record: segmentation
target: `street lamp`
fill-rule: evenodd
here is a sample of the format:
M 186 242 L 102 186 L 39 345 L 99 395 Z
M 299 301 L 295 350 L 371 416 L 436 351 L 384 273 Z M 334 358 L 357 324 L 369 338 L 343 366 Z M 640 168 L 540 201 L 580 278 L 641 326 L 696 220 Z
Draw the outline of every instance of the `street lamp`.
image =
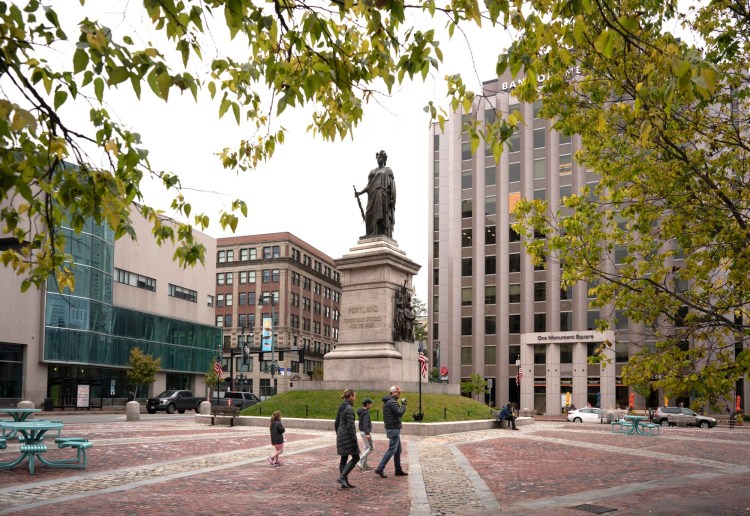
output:
M 521 366 L 520 356 L 519 355 L 515 362 L 517 369 L 516 381 L 518 388 L 518 398 L 517 400 L 519 413 L 520 415 L 521 397 L 521 381 L 522 377 Z
M 277 395 L 277 380 L 275 376 L 276 369 L 275 350 L 275 341 L 274 337 L 275 325 L 275 299 L 272 292 L 269 297 L 271 308 L 271 313 L 270 324 L 266 324 L 267 319 L 263 319 L 263 324 L 261 342 L 261 351 L 271 351 L 271 375 L 273 383 L 273 388 L 272 395 Z M 259 305 L 265 305 L 265 299 L 262 294 L 259 298 Z

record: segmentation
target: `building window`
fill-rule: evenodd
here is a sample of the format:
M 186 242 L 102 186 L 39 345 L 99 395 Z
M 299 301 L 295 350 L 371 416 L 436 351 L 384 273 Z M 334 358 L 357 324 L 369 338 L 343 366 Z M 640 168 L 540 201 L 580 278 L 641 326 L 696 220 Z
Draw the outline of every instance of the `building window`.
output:
M 565 198 L 571 196 L 572 194 L 572 186 L 570 185 L 564 185 L 560 186 L 560 200 L 561 204 L 563 203 Z
M 485 167 L 485 186 L 492 186 L 496 184 L 496 168 L 494 165 L 490 167 Z
M 491 275 L 496 274 L 496 256 L 485 256 L 485 275 Z
M 562 145 L 571 143 L 571 136 L 560 133 L 559 136 L 559 144 Z
M 248 250 L 247 248 L 243 248 L 241 249 L 240 250 L 240 261 L 247 261 L 249 256 Z
M 537 100 L 533 102 L 532 106 L 533 118 L 535 119 L 540 118 L 540 112 L 542 108 L 543 104 L 542 100 Z
M 197 302 L 197 293 L 196 291 L 181 287 L 173 284 L 169 284 L 168 294 L 170 297 L 174 297 L 192 302 Z
M 280 258 L 280 246 L 267 246 L 263 248 L 263 259 Z
M 546 179 L 546 159 L 544 158 L 534 160 L 534 170 L 533 175 L 534 179 Z
M 233 273 L 231 272 L 227 272 L 226 275 L 226 285 L 230 285 L 233 284 Z
M 509 334 L 520 334 L 520 314 L 509 314 Z
M 543 128 L 538 128 L 534 129 L 533 134 L 533 141 L 534 149 L 544 148 L 546 144 L 546 128 L 542 127 Z
M 521 284 L 517 283 L 507 285 L 509 286 L 509 303 L 519 303 L 521 300 Z
M 207 295 L 207 306 L 212 307 L 214 306 L 214 296 L 212 295 Z
M 219 327 L 223 327 L 224 325 L 224 316 L 222 315 L 217 315 L 216 318 L 216 326 Z
M 490 216 L 496 214 L 496 196 L 492 195 L 485 198 L 485 215 Z
M 509 227 L 509 242 L 519 242 L 521 238 L 520 239 L 520 234 L 514 230 L 511 225 L 511 227 Z
M 560 364 L 572 364 L 573 360 L 573 344 L 569 343 L 564 343 L 560 345 Z
M 509 183 L 520 182 L 521 176 L 521 163 L 509 163 L 509 172 L 508 179 Z
M 434 268 L 433 271 L 433 285 L 437 286 L 438 284 L 439 286 L 439 270 L 438 268 Z
M 462 217 L 463 218 L 468 218 L 472 217 L 473 210 L 472 209 L 472 199 L 464 199 L 461 201 Z
M 225 281 L 225 273 L 217 273 L 216 278 L 217 276 L 217 285 L 221 286 L 224 285 Z
M 472 258 L 463 258 L 461 264 L 462 262 L 462 276 L 466 277 L 468 276 L 472 276 Z
M 461 335 L 468 336 L 472 335 L 472 317 L 462 317 L 461 320 Z
M 542 365 L 546 363 L 546 345 L 542 344 L 537 344 L 533 346 L 534 354 L 534 365 Z
M 511 253 L 508 255 L 509 261 L 509 272 L 511 273 L 520 272 L 520 253 Z
M 463 287 L 461 290 L 461 305 L 464 306 L 471 306 L 472 304 L 472 287 Z
M 233 304 L 233 294 L 226 294 L 226 298 L 225 296 L 226 302 L 226 306 L 232 306 Z
M 513 365 L 517 362 L 515 361 L 520 359 L 520 346 L 516 345 L 510 345 L 509 348 L 508 363 Z
M 472 365 L 472 348 L 470 347 L 462 347 L 461 350 L 461 365 Z
M 546 192 L 545 189 L 538 189 L 540 190 L 535 190 L 533 196 L 534 200 L 545 200 L 546 196 Z
M 471 189 L 472 187 L 472 171 L 468 170 L 470 171 L 463 171 L 461 177 L 461 188 L 464 189 Z
M 439 241 L 434 241 L 433 244 L 433 258 L 439 258 Z
M 223 307 L 224 305 L 224 294 L 218 294 L 216 299 L 217 301 L 217 307 Z
M 254 248 L 250 248 L 248 249 L 249 253 L 249 260 L 256 260 L 257 258 L 257 250 Z
M 230 328 L 233 326 L 232 323 L 232 315 L 230 314 L 226 314 L 225 316 L 224 323 L 225 327 Z
M 494 335 L 496 332 L 496 315 L 486 315 L 485 318 L 485 326 L 484 331 L 485 335 Z
M 511 153 L 520 151 L 521 135 L 517 128 L 516 128 L 511 136 L 508 140 L 509 147 Z
M 494 245 L 496 242 L 496 225 L 485 226 L 485 245 Z
M 573 327 L 573 321 L 572 312 L 560 312 L 560 331 L 572 331 Z
M 217 252 L 217 262 L 220 263 L 225 263 L 226 261 L 226 251 L 222 250 Z
M 629 359 L 628 352 L 628 342 L 619 342 L 619 341 L 615 343 L 615 363 L 627 363 Z
M 472 247 L 472 230 L 471 228 L 467 228 L 462 230 L 462 247 Z
M 596 322 L 599 318 L 599 310 L 588 310 L 587 313 L 587 330 L 596 330 Z
M 546 332 L 546 313 L 540 313 L 538 314 L 534 314 L 534 332 Z
M 565 154 L 559 156 L 559 175 L 563 176 L 566 175 L 570 175 L 572 172 L 572 159 L 571 154 Z
M 534 302 L 546 301 L 546 282 L 534 282 Z
M 492 305 L 496 303 L 496 285 L 486 285 L 485 288 L 485 305 Z
M 560 290 L 560 299 L 563 300 L 572 300 L 573 298 L 573 288 L 569 286 L 570 287 L 563 287 L 561 283 Z

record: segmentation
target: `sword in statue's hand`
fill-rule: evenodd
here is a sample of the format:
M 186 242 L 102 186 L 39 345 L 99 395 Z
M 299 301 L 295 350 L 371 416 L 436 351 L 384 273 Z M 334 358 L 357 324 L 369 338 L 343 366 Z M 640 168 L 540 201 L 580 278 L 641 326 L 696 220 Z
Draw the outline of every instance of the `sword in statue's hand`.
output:
M 355 186 L 353 184 L 354 194 L 355 192 L 355 197 L 357 200 L 361 214 L 363 221 L 365 221 L 365 214 L 357 191 Z

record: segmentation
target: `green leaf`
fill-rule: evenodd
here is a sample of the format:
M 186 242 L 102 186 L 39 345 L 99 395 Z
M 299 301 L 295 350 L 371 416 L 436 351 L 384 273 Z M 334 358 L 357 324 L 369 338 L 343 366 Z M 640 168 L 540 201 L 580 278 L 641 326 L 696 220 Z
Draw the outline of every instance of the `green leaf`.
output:
M 165 71 L 158 75 L 156 80 L 160 94 L 160 97 L 167 101 L 168 99 L 170 86 L 172 81 L 170 76 L 168 72 Z
M 101 104 L 103 97 L 104 86 L 104 82 L 101 77 L 97 77 L 94 81 L 94 86 L 95 94 L 97 99 Z
M 59 90 L 55 92 L 54 99 L 54 108 L 57 110 L 66 100 L 68 96 L 67 92 L 63 90 Z
M 89 57 L 87 52 L 80 48 L 75 51 L 73 59 L 74 69 L 74 73 L 79 73 L 85 69 L 89 61 Z

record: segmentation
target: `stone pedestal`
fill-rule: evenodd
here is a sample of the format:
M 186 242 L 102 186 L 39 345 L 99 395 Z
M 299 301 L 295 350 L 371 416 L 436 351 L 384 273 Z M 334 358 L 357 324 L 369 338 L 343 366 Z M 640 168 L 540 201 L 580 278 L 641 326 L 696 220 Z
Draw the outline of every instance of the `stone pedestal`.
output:
M 392 384 L 418 381 L 417 343 L 394 341 L 395 294 L 405 284 L 410 289 L 412 278 L 422 267 L 409 259 L 394 240 L 386 237 L 361 238 L 351 251 L 335 262 L 342 276 L 341 318 L 339 324 L 339 341 L 336 348 L 324 356 L 324 382 L 379 381 Z

